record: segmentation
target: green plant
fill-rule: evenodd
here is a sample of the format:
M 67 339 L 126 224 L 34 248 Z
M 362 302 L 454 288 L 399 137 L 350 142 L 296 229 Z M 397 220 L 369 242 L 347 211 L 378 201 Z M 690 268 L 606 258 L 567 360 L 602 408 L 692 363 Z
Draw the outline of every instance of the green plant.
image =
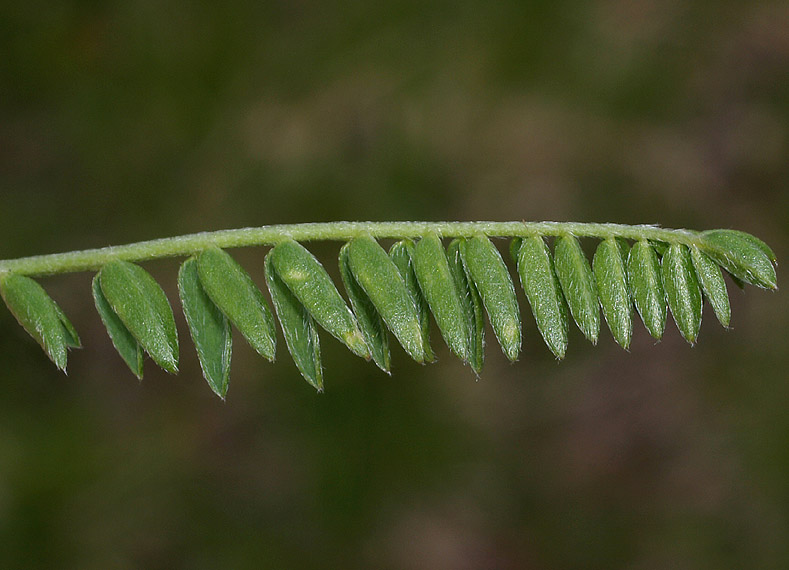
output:
M 141 379 L 144 351 L 167 372 L 177 373 L 179 346 L 173 312 L 162 289 L 137 262 L 168 256 L 187 256 L 177 276 L 180 300 L 205 378 L 216 395 L 226 396 L 232 347 L 231 323 L 259 354 L 273 361 L 276 348 L 275 320 L 262 293 L 247 274 L 223 249 L 255 245 L 273 245 L 265 257 L 265 279 L 287 347 L 302 376 L 319 391 L 323 386 L 318 325 L 359 356 L 390 372 L 389 331 L 416 362 L 432 362 L 428 320 L 431 313 L 449 349 L 479 374 L 483 364 L 484 316 L 486 312 L 503 352 L 511 360 L 516 360 L 521 346 L 521 321 L 513 281 L 500 253 L 489 238 L 510 238 L 510 253 L 542 337 L 557 358 L 564 358 L 567 345 L 569 314 L 590 342 L 597 343 L 601 311 L 617 343 L 628 349 L 631 337 L 634 305 L 651 336 L 661 339 L 669 309 L 682 336 L 693 345 L 701 325 L 702 297 L 707 299 L 723 327 L 729 326 L 730 309 L 723 268 L 740 287 L 745 283 L 776 290 L 775 255 L 766 244 L 749 234 L 733 230 L 692 231 L 612 224 L 541 222 L 340 222 L 259 227 L 189 235 L 120 246 L 0 261 L 0 291 L 11 312 L 61 370 L 66 370 L 68 349 L 81 346 L 77 332 L 59 307 L 32 277 L 78 271 L 96 271 L 92 289 L 96 307 L 114 345 L 133 373 Z M 314 240 L 344 241 L 339 257 L 340 272 L 350 304 L 350 309 L 321 264 L 300 242 Z M 590 266 L 578 238 L 600 239 Z M 396 239 L 388 254 L 377 239 Z M 548 246 L 548 237 L 555 238 L 553 253 Z

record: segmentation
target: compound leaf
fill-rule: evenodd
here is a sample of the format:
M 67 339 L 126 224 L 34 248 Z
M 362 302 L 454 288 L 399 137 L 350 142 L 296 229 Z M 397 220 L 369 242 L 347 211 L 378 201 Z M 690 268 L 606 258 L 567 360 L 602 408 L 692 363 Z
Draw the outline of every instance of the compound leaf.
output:
M 323 382 L 318 328 L 319 324 L 356 354 L 373 362 L 388 373 L 391 363 L 389 331 L 418 363 L 436 359 L 430 344 L 431 311 L 448 348 L 479 374 L 484 362 L 485 312 L 506 357 L 517 360 L 522 341 L 521 318 L 511 274 L 491 236 L 512 238 L 508 247 L 540 333 L 553 354 L 562 359 L 567 349 L 569 314 L 593 345 L 599 339 L 600 309 L 617 343 L 627 349 L 632 337 L 633 306 L 653 338 L 662 337 L 669 309 L 682 336 L 693 345 L 701 327 L 703 298 L 708 300 L 722 326 L 729 327 L 731 310 L 723 271 L 727 270 L 737 287 L 749 283 L 768 289 L 776 289 L 776 255 L 765 243 L 750 234 L 733 230 L 688 231 L 616 224 L 457 222 L 339 222 L 256 228 L 197 234 L 122 246 L 0 261 L 0 293 L 14 316 L 60 369 L 66 369 L 68 350 L 81 345 L 77 331 L 61 309 L 31 277 L 100 268 L 91 285 L 96 307 L 115 347 L 134 374 L 142 379 L 144 351 L 167 372 L 177 372 L 179 347 L 175 321 L 167 297 L 151 275 L 131 261 L 189 254 L 178 274 L 179 297 L 204 375 L 213 392 L 224 398 L 228 390 L 233 324 L 259 354 L 273 361 L 276 348 L 276 321 L 280 323 L 288 350 L 303 377 L 320 392 Z M 275 244 L 264 259 L 265 278 L 274 305 L 275 313 L 247 272 L 221 248 L 256 244 Z M 313 239 L 349 240 L 339 251 L 339 270 L 350 304 L 343 298 L 325 268 L 300 242 Z M 601 240 L 590 264 L 576 235 Z M 387 254 L 373 236 L 396 240 Z M 556 237 L 552 253 L 546 239 Z M 442 239 L 454 237 L 445 249 Z

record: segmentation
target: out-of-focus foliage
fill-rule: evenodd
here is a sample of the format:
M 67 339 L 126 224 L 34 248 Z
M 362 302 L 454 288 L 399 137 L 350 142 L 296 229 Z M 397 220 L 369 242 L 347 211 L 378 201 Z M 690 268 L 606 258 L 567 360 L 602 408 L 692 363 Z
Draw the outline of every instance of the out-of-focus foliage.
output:
M 789 9 L 784 2 L 338 2 L 44 2 L 0 5 L 0 257 L 9 258 L 225 227 L 339 219 L 556 219 L 659 223 L 671 227 L 735 227 L 758 234 L 785 260 L 789 219 Z M 196 355 L 184 354 L 177 378 L 148 364 L 140 385 L 111 346 L 90 297 L 90 274 L 51 278 L 42 283 L 79 327 L 85 349 L 71 357 L 65 380 L 5 311 L 0 311 L 0 566 L 34 568 L 503 568 L 722 567 L 785 568 L 789 563 L 789 385 L 786 381 L 789 308 L 782 292 L 739 295 L 730 281 L 733 331 L 703 326 L 698 346 L 689 349 L 672 321 L 658 346 L 639 324 L 625 353 L 605 334 L 594 351 L 574 327 L 567 339 L 576 356 L 559 366 L 525 313 L 523 354 L 512 366 L 491 341 L 480 381 L 435 341 L 440 366 L 422 367 L 393 348 L 392 379 L 323 335 L 326 394 L 316 395 L 285 357 L 271 366 L 240 342 L 233 359 L 233 388 L 224 404 L 205 389 Z M 178 297 L 176 262 L 146 265 L 173 302 Z M 262 252 L 233 252 L 258 285 L 264 284 Z M 309 248 L 334 272 L 337 244 L 315 244 Z

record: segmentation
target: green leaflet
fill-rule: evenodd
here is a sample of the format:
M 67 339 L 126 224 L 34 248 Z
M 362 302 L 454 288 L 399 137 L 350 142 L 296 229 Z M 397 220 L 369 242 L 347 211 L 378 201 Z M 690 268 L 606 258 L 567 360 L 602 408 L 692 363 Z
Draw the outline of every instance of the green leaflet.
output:
M 96 308 L 114 346 L 135 376 L 141 381 L 143 376 L 143 349 L 109 304 L 102 291 L 98 273 L 92 281 L 92 292 Z
M 587 339 L 596 344 L 598 339 L 600 326 L 600 312 L 597 288 L 593 272 L 577 238 L 571 235 L 562 235 L 556 239 L 554 251 L 554 262 L 555 270 L 574 320 Z
M 759 250 L 773 263 L 777 263 L 777 258 L 773 250 L 763 241 L 753 235 L 743 231 L 728 229 L 716 229 L 702 232 L 705 240 L 713 239 L 713 241 L 724 240 L 741 240 L 749 243 L 754 247 Z
M 365 359 L 369 359 L 371 355 L 353 314 L 340 295 L 325 269 L 307 249 L 293 240 L 288 240 L 279 244 L 270 251 L 267 258 L 281 280 L 311 315 L 314 320 L 333 336 L 345 344 L 352 352 Z
M 450 269 L 445 250 L 437 234 L 433 233 L 424 236 L 417 242 L 413 258 L 414 269 L 420 287 L 429 305 L 444 339 L 452 352 L 464 361 L 469 360 L 469 334 L 467 317 L 454 278 Z
M 775 256 L 771 249 L 762 241 L 747 233 L 734 230 L 720 230 L 702 231 L 700 248 L 716 262 L 738 279 L 764 288 L 777 289 L 777 280 L 774 266 Z
M 241 333 L 256 352 L 271 361 L 275 359 L 276 345 L 276 331 L 273 316 L 263 295 L 247 272 L 224 250 L 213 247 L 200 252 L 197 256 L 197 270 L 202 287 L 213 302 Z
M 143 348 L 159 366 L 171 373 L 176 373 L 178 366 L 178 341 L 175 323 L 171 307 L 163 291 L 152 277 L 142 268 L 132 263 L 118 260 L 108 263 L 98 273 L 99 284 L 104 295 L 112 310 Z
M 701 292 L 688 247 L 681 244 L 672 244 L 662 259 L 662 273 L 667 300 L 676 324 L 682 335 L 690 344 L 695 343 L 700 329 L 702 314 Z
M 56 303 L 37 282 L 28 277 L 11 273 L 4 276 L 0 282 L 0 292 L 7 306 L 18 322 L 41 346 L 55 365 L 61 370 L 65 372 L 67 364 L 67 352 L 69 347 L 79 347 L 79 339 L 73 326 Z
M 530 304 L 539 330 L 545 342 L 557 358 L 563 358 L 567 349 L 568 337 L 567 313 L 561 286 L 556 275 L 552 258 L 544 238 L 535 236 L 523 239 L 518 254 L 517 266 L 523 289 Z
M 461 242 L 460 247 L 464 265 L 468 272 L 481 297 L 490 319 L 494 331 L 505 355 L 512 361 L 517 359 L 521 344 L 521 322 L 513 284 L 508 270 L 499 252 L 490 240 L 485 235 L 478 235 Z
M 712 307 L 720 323 L 727 329 L 730 323 L 731 312 L 728 294 L 725 282 L 720 267 L 711 259 L 697 248 L 694 246 L 690 248 L 692 262 L 700 283 L 703 293 Z
M 371 236 L 355 238 L 349 242 L 347 251 L 350 269 L 359 284 L 365 292 L 386 324 L 409 355 L 418 362 L 425 361 L 422 332 L 416 307 L 398 269 L 388 255 Z
M 595 277 L 599 297 L 605 319 L 617 343 L 625 349 L 629 347 L 632 331 L 632 305 L 629 294 L 625 266 L 623 259 L 621 243 L 614 239 L 609 238 L 602 241 L 598 246 L 593 258 L 592 266 Z
M 468 326 L 469 342 L 469 355 L 468 362 L 475 374 L 479 375 L 482 369 L 484 361 L 485 322 L 483 302 L 477 289 L 470 277 L 463 263 L 461 251 L 461 239 L 453 239 L 447 249 L 447 257 L 451 273 L 454 280 L 456 289 L 459 293 Z
M 419 287 L 413 266 L 414 243 L 407 239 L 394 243 L 389 251 L 389 255 L 399 272 L 416 307 L 422 334 L 422 340 L 425 357 L 425 362 L 433 362 L 437 359 L 430 344 L 429 307 Z
M 348 257 L 348 243 L 340 249 L 339 260 L 339 266 L 342 280 L 349 298 L 360 329 L 371 352 L 373 360 L 380 369 L 389 373 L 391 364 L 388 333 L 384 322 L 370 298 L 356 280 L 350 267 Z
M 652 246 L 646 240 L 640 240 L 635 243 L 630 251 L 627 266 L 628 280 L 635 305 L 649 333 L 656 339 L 660 339 L 663 335 L 667 313 L 666 296 L 663 286 L 660 265 L 657 254 Z
M 321 365 L 320 347 L 317 327 L 313 318 L 310 313 L 280 278 L 275 267 L 271 261 L 272 251 L 266 256 L 264 264 L 266 281 L 282 330 L 288 350 L 302 376 L 319 392 L 323 390 L 323 377 Z
M 207 294 L 202 285 L 198 271 L 198 263 L 194 257 L 183 262 L 178 275 L 178 287 L 184 313 L 198 357 L 204 377 L 213 391 L 224 400 L 228 388 L 232 345 L 230 324 L 227 318 Z

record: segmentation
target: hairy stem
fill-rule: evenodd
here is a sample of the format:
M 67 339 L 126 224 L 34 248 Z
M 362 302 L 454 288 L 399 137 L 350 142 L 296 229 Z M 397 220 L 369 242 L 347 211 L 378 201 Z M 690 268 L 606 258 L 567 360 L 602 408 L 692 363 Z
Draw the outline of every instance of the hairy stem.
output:
M 416 238 L 430 231 L 437 232 L 440 236 L 450 238 L 482 234 L 492 237 L 556 236 L 565 234 L 602 239 L 617 237 L 629 239 L 650 239 L 670 243 L 697 244 L 698 234 L 694 231 L 665 229 L 650 225 L 628 225 L 604 223 L 546 222 L 336 222 L 277 225 L 206 232 L 140 242 L 123 245 L 0 261 L 0 274 L 12 272 L 30 276 L 37 276 L 96 270 L 112 260 L 123 260 L 137 262 L 168 257 L 188 256 L 212 246 L 223 248 L 272 245 L 288 239 L 299 241 L 329 240 L 346 241 L 366 233 L 376 238 Z

